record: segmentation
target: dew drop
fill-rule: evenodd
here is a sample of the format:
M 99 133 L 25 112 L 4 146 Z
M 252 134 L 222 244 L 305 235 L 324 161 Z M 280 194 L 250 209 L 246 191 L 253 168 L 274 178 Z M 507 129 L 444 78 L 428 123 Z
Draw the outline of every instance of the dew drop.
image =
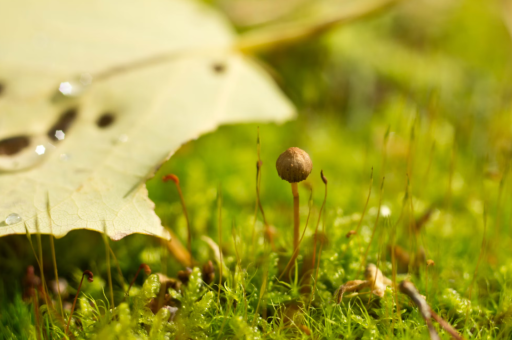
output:
M 79 80 L 73 80 L 62 82 L 59 85 L 58 92 L 66 97 L 75 97 L 81 95 L 89 84 L 88 81 L 92 81 L 92 78 L 88 79 L 90 78 L 84 77 L 84 80 L 81 76 Z
M 46 149 L 44 145 L 38 145 L 35 150 L 35 152 L 39 155 L 43 155 L 45 153 Z
M 63 140 L 65 137 L 65 133 L 61 130 L 56 130 L 55 135 L 55 137 L 59 140 Z
M 78 116 L 78 112 L 77 108 L 73 107 L 63 112 L 55 123 L 48 131 L 47 135 L 51 140 L 56 141 L 60 141 L 58 131 L 61 131 L 62 133 L 61 137 L 65 137 L 65 135 L 71 127 Z
M 391 215 L 391 211 L 389 207 L 385 205 L 383 205 L 380 210 L 381 215 L 384 217 L 389 217 Z
M 8 215 L 5 221 L 6 224 L 9 225 L 13 225 L 18 223 L 22 221 L 22 219 L 19 215 L 15 213 L 10 213 L 12 214 Z
M 67 95 L 71 95 L 73 92 L 73 87 L 71 83 L 69 82 L 62 82 L 61 84 L 60 82 L 59 90 L 62 94 Z

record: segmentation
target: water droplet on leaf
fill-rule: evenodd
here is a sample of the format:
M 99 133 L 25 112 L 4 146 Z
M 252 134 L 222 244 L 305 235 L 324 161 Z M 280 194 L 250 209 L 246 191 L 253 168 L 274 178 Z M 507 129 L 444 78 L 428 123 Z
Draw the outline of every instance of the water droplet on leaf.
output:
M 35 150 L 35 152 L 39 155 L 43 155 L 45 153 L 46 149 L 44 145 L 38 145 Z
M 55 136 L 60 142 L 60 140 L 64 140 L 65 136 L 65 134 L 62 130 L 58 130 L 55 132 Z
M 13 213 L 6 217 L 5 223 L 8 225 L 13 225 L 18 223 L 22 221 L 22 219 L 18 214 L 14 213 Z
M 67 95 L 71 95 L 73 92 L 73 87 L 71 83 L 69 82 L 62 82 L 59 87 L 59 90 L 62 94 Z

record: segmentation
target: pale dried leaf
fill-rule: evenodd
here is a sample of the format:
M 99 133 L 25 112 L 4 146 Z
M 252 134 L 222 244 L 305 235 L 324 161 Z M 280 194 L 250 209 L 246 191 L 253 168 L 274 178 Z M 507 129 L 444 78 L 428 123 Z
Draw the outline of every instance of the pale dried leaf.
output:
M 366 279 L 370 284 L 373 293 L 379 297 L 383 297 L 385 293 L 387 286 L 392 286 L 392 281 L 383 275 L 380 269 L 378 269 L 375 265 L 370 263 L 366 266 L 365 275 Z
M 293 107 L 262 70 L 245 56 L 234 51 L 235 35 L 223 18 L 200 3 L 181 0 L 114 0 L 110 1 L 18 0 L 0 2 L 0 82 L 3 86 L 0 102 L 0 143 L 11 137 L 25 136 L 29 139 L 19 152 L 10 155 L 0 152 L 0 221 L 15 212 L 23 221 L 9 226 L 6 222 L 0 223 L 0 236 L 25 233 L 24 222 L 32 233 L 37 232 L 35 220 L 39 220 L 39 231 L 61 237 L 71 230 L 82 228 L 105 232 L 115 240 L 132 233 L 141 233 L 169 238 L 169 234 L 162 226 L 148 197 L 144 182 L 155 172 L 157 167 L 185 142 L 214 129 L 221 124 L 251 121 L 283 121 L 293 116 Z M 65 140 L 54 140 L 52 128 L 62 114 L 76 109 L 76 119 L 65 132 Z M 110 126 L 101 129 L 97 123 L 104 113 L 112 113 L 115 119 Z M 57 90 L 64 81 L 64 91 L 72 86 L 71 96 L 64 96 Z M 50 198 L 52 224 L 47 213 L 47 194 Z M 45 148 L 43 156 L 34 152 L 39 144 Z M 82 85 L 93 79 L 89 86 Z
M 335 292 L 335 296 L 336 298 L 338 303 L 340 303 L 345 293 L 358 292 L 363 289 L 369 287 L 370 287 L 371 283 L 366 280 L 352 280 L 354 281 L 349 281 L 344 284 L 338 288 L 339 289 Z

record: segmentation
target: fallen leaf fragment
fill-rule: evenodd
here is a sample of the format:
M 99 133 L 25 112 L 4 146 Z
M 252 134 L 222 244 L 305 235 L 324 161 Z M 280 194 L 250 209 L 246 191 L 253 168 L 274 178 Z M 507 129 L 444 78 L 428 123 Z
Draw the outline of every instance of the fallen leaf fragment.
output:
M 371 287 L 373 294 L 374 294 L 380 297 L 384 296 L 387 286 L 392 286 L 392 281 L 383 275 L 380 269 L 378 269 L 376 265 L 370 263 L 367 266 L 365 272 L 365 276 Z
M 366 268 L 365 273 L 366 280 L 357 280 L 349 281 L 343 285 L 339 287 L 335 294 L 336 299 L 338 304 L 340 303 L 345 293 L 358 292 L 366 288 L 370 288 L 371 292 L 375 295 L 381 297 L 385 296 L 386 287 L 392 285 L 392 281 L 388 278 L 384 276 L 380 269 L 379 270 L 375 264 L 369 263 Z
M 145 183 L 162 163 L 184 143 L 225 124 L 256 121 L 284 122 L 294 116 L 293 106 L 263 70 L 248 57 L 233 48 L 238 39 L 234 31 L 222 16 L 198 1 L 174 0 L 119 0 L 92 2 L 85 0 L 70 1 L 60 0 L 20 0 L 16 1 L 0 1 L 0 47 L 5 53 L 0 53 L 0 77 L 3 89 L 0 104 L 0 197 L 0 237 L 12 234 L 25 234 L 25 222 L 30 233 L 40 232 L 61 237 L 73 229 L 87 229 L 105 233 L 116 240 L 133 233 L 141 233 L 169 239 L 170 235 L 154 211 L 154 203 L 149 200 Z M 48 195 L 51 203 L 49 213 L 46 208 Z
M 335 294 L 337 298 L 337 303 L 340 303 L 345 293 L 358 292 L 363 289 L 368 287 L 372 284 L 365 280 L 352 280 L 354 281 L 349 281 L 343 285 L 339 287 Z

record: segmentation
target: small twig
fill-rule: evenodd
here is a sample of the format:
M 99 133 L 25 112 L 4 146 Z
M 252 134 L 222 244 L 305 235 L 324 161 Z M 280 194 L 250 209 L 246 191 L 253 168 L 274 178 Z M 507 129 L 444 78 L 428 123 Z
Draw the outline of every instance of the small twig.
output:
M 447 332 L 455 339 L 458 340 L 464 340 L 464 337 L 461 336 L 458 331 L 445 320 L 434 312 L 431 308 L 430 313 L 433 319 Z
M 421 296 L 412 282 L 405 280 L 400 283 L 399 288 L 402 293 L 406 295 L 418 306 L 420 313 L 425 321 L 429 330 L 430 340 L 440 340 L 439 336 L 431 321 L 432 316 L 430 307 L 422 296 Z

